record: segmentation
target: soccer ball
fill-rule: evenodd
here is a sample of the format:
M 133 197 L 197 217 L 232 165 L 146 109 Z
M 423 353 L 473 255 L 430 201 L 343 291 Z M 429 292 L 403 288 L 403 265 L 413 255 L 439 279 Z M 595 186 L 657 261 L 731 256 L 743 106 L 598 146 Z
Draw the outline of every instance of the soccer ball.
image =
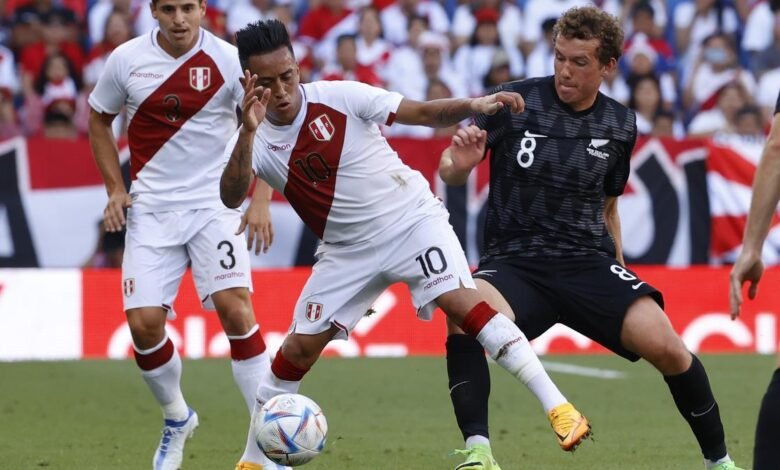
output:
M 255 438 L 258 446 L 270 460 L 282 465 L 295 467 L 306 464 L 323 451 L 326 440 L 328 427 L 326 419 L 320 407 L 313 401 L 307 397 L 299 394 L 280 394 L 267 401 L 255 418 Z

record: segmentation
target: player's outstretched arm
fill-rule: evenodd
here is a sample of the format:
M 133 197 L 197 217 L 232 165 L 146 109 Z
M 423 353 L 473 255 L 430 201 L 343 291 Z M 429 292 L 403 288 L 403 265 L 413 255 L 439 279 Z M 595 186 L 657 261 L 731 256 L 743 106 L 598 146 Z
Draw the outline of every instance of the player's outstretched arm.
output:
M 515 114 L 524 111 L 524 100 L 519 93 L 502 91 L 491 95 L 470 99 L 441 99 L 423 102 L 404 99 L 399 106 L 395 120 L 400 123 L 410 125 L 420 125 L 430 127 L 448 127 L 476 114 L 485 114 L 492 115 L 505 107 Z
M 443 181 L 449 185 L 458 186 L 465 184 L 472 169 L 482 160 L 485 151 L 485 147 L 487 132 L 474 125 L 458 130 L 452 138 L 451 144 L 442 154 L 439 167 L 439 174 Z
M 740 314 L 740 310 L 743 300 L 742 287 L 745 282 L 750 282 L 748 293 L 750 299 L 755 298 L 764 267 L 761 258 L 762 246 L 768 234 L 770 224 L 780 198 L 780 112 L 774 116 L 769 137 L 764 148 L 759 164 L 756 170 L 749 213 L 743 241 L 743 248 L 730 272 L 730 292 L 731 316 L 733 320 Z
M 273 241 L 274 236 L 270 210 L 270 202 L 273 189 L 263 180 L 256 177 L 256 184 L 251 201 L 245 212 L 242 216 L 240 225 L 236 233 L 237 236 L 247 230 L 247 249 L 251 251 L 253 244 L 255 247 L 255 253 L 257 256 L 260 252 L 267 253 Z
M 88 123 L 89 137 L 94 159 L 102 176 L 108 196 L 108 201 L 104 211 L 104 223 L 107 232 L 120 232 L 125 224 L 124 209 L 131 205 L 132 201 L 126 189 L 122 178 L 117 146 L 112 129 L 112 122 L 117 115 L 100 113 L 91 108 Z
M 223 172 L 220 182 L 220 196 L 224 205 L 230 208 L 236 208 L 240 206 L 247 194 L 253 174 L 251 165 L 253 144 L 256 130 L 265 117 L 267 106 L 270 96 L 270 90 L 260 86 L 254 87 L 258 76 L 252 75 L 246 69 L 242 82 L 245 94 L 242 104 L 242 123 L 236 143 L 232 151 L 231 156 Z

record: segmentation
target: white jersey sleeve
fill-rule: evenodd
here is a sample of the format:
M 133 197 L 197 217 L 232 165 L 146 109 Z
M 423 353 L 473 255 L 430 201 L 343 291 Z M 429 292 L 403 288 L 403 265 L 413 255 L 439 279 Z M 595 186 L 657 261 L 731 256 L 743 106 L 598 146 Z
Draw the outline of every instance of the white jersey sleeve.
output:
M 344 94 L 348 108 L 357 116 L 367 121 L 388 125 L 392 124 L 399 106 L 404 97 L 400 94 L 358 82 L 342 82 L 336 86 L 348 87 L 350 92 Z
M 128 76 L 123 71 L 122 56 L 116 53 L 112 53 L 107 60 L 102 73 L 88 99 L 90 106 L 98 112 L 110 114 L 118 114 L 127 99 L 127 91 L 126 84 L 122 77 Z

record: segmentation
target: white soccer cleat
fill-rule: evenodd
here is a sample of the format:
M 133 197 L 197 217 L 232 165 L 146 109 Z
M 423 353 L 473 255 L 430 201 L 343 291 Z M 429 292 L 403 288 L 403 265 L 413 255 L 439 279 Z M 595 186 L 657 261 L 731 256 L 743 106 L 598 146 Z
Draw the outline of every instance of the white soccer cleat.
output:
M 186 440 L 192 437 L 199 423 L 197 413 L 193 410 L 189 408 L 189 415 L 185 420 L 181 421 L 165 420 L 161 439 L 153 459 L 153 470 L 179 470 L 183 459 L 183 451 Z

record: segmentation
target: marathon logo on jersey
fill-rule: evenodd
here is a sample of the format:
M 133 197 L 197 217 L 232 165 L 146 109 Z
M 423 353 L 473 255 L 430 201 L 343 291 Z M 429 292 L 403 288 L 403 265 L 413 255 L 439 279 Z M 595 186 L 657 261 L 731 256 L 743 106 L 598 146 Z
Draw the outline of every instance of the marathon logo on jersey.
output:
M 335 133 L 335 128 L 329 118 L 326 114 L 322 114 L 309 123 L 309 128 L 316 140 L 321 141 L 330 141 Z
M 306 307 L 306 317 L 310 322 L 315 322 L 321 318 L 323 310 L 323 305 L 319 303 L 307 302 Z
M 123 290 L 125 297 L 130 297 L 134 294 L 135 288 L 135 283 L 134 278 L 128 278 L 123 280 Z
M 592 156 L 605 160 L 609 159 L 609 153 L 604 151 L 598 150 L 597 149 L 609 143 L 609 139 L 592 139 L 586 151 Z
M 189 75 L 190 77 L 190 86 L 197 91 L 201 92 L 209 88 L 211 84 L 211 67 L 191 67 Z

